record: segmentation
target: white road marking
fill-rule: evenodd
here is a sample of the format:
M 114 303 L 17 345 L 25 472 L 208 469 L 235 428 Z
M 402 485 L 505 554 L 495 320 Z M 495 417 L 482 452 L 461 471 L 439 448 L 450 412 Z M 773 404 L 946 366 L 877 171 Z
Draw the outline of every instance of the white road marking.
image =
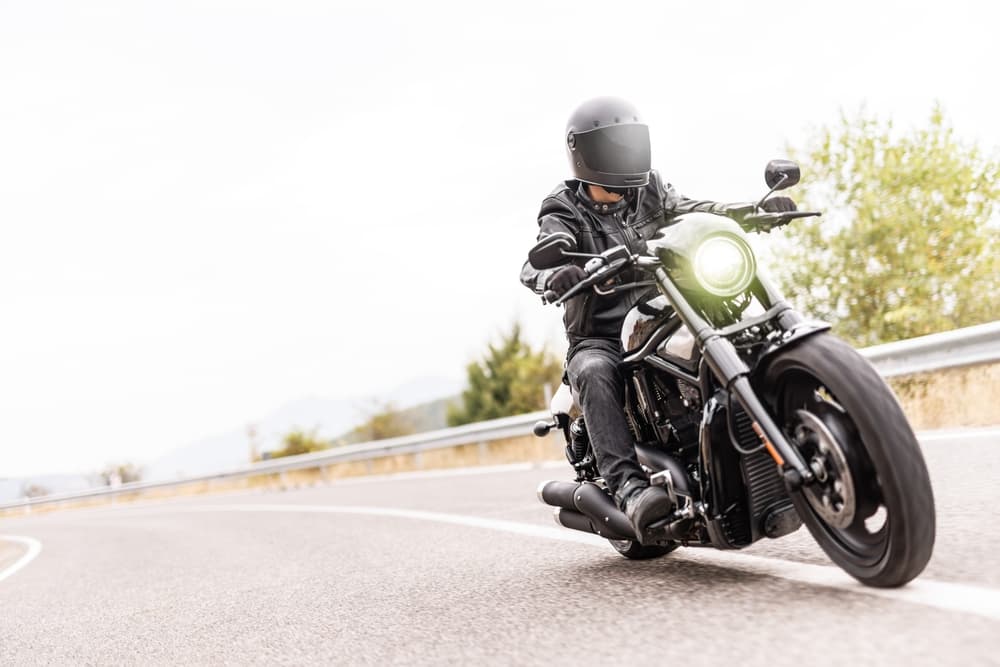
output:
M 40 542 L 34 538 L 8 535 L 0 535 L 0 540 L 20 543 L 27 546 L 27 551 L 15 563 L 0 571 L 0 582 L 11 576 L 23 568 L 41 553 L 42 546 Z
M 933 442 L 933 441 L 954 439 L 959 441 L 966 439 L 1000 438 L 1000 428 L 992 427 L 972 427 L 952 429 L 916 432 L 917 439 L 921 442 Z
M 716 566 L 859 594 L 918 604 L 948 611 L 958 611 L 1000 621 L 1000 590 L 972 585 L 937 581 L 918 578 L 902 589 L 883 589 L 864 586 L 836 567 L 815 565 L 734 552 L 691 548 L 676 551 L 669 558 Z M 240 504 L 236 505 L 204 505 L 178 509 L 202 512 L 294 512 L 363 515 L 426 521 L 499 531 L 529 537 L 576 543 L 610 549 L 606 540 L 589 534 L 561 528 L 463 515 L 397 508 L 361 506 L 276 504 Z

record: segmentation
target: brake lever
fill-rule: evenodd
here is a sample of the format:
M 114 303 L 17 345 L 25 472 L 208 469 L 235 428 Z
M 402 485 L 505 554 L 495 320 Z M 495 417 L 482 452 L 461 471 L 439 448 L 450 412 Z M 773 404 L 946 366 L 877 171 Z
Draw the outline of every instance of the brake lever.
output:
M 746 215 L 742 221 L 742 225 L 751 227 L 750 231 L 761 232 L 769 232 L 773 229 L 786 225 L 796 219 L 821 216 L 822 212 L 808 211 L 787 211 L 785 212 L 777 212 Z
M 644 280 L 615 286 L 607 290 L 601 290 L 598 286 L 594 285 L 594 291 L 600 295 L 605 296 L 640 288 L 653 286 L 657 284 L 655 280 Z
M 601 292 L 594 287 L 610 275 L 614 275 L 617 271 L 633 261 L 631 256 L 627 259 L 620 259 L 607 263 L 595 272 L 569 289 L 562 297 L 557 297 L 554 301 L 550 296 L 556 297 L 555 291 L 547 290 L 543 297 L 548 304 L 558 306 L 563 304 L 570 299 L 575 297 L 583 291 L 592 287 L 600 294 Z
M 589 288 L 595 283 L 591 281 L 593 277 L 588 277 L 570 288 L 561 297 L 557 297 L 555 301 L 550 300 L 546 297 L 549 304 L 559 306 L 563 304 L 570 299 L 576 296 L 580 293 Z M 554 295 L 556 294 L 551 290 L 547 290 L 546 295 L 550 292 Z

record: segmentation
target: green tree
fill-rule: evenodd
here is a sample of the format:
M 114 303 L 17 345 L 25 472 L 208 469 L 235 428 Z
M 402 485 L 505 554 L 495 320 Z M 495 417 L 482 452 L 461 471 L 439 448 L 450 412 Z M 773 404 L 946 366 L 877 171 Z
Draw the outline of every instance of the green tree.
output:
M 122 484 L 141 481 L 143 474 L 142 468 L 132 463 L 127 462 L 118 464 L 110 464 L 97 474 L 104 486 L 111 486 L 113 482 L 116 484 Z
M 1000 230 L 996 224 L 1000 196 L 1000 164 L 958 137 L 939 106 L 935 106 L 925 127 L 899 133 L 890 121 L 862 113 L 854 117 L 842 116 L 838 124 L 820 130 L 805 149 L 791 153 L 804 164 L 799 207 L 823 211 L 825 217 L 799 221 L 785 228 L 787 241 L 775 265 L 790 296 L 809 313 L 835 323 L 838 334 L 858 345 L 876 344 L 989 321 L 996 317 L 996 304 L 1000 302 Z
M 544 408 L 544 386 L 556 387 L 560 381 L 562 370 L 562 361 L 547 349 L 535 350 L 522 339 L 520 323 L 515 323 L 495 344 L 491 343 L 482 359 L 467 365 L 467 387 L 461 395 L 461 404 L 450 406 L 447 417 L 449 425 L 453 426 L 507 416 L 526 413 Z
M 297 428 L 283 436 L 282 442 L 283 448 L 270 452 L 268 458 L 277 458 L 302 454 L 324 450 L 330 447 L 329 443 L 318 438 L 315 429 L 307 431 Z
M 373 401 L 367 412 L 368 415 L 366 421 L 352 430 L 349 439 L 353 442 L 371 441 L 397 437 L 413 433 L 415 429 L 410 419 L 391 402 Z

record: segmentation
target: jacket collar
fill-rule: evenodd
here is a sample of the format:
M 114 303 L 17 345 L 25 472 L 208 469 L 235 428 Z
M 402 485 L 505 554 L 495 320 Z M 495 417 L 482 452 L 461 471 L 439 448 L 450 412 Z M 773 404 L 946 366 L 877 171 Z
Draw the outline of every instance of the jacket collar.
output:
M 589 209 L 599 214 L 607 214 L 622 211 L 628 208 L 629 202 L 627 198 L 623 197 L 615 203 L 600 203 L 595 201 L 591 198 L 587 189 L 587 184 L 578 180 L 576 191 L 577 195 L 583 204 Z

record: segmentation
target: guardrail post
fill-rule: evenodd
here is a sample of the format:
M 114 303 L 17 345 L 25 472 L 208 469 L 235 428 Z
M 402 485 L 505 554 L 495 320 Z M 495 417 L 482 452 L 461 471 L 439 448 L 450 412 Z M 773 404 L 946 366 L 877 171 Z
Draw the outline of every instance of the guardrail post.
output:
M 479 465 L 485 465 L 486 461 L 488 457 L 488 444 L 484 441 L 479 441 L 477 444 L 477 461 Z

